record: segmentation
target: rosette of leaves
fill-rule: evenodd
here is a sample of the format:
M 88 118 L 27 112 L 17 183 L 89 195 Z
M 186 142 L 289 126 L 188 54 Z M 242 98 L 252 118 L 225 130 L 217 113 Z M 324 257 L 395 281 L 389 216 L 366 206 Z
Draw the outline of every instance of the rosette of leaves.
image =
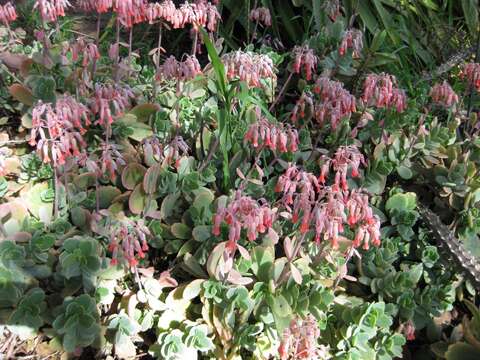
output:
M 81 279 L 86 290 L 93 290 L 96 280 L 96 275 L 100 269 L 101 265 L 101 249 L 98 241 L 90 237 L 75 236 L 64 241 L 59 259 L 60 269 L 60 273 L 68 280 L 79 277 Z
M 57 334 L 62 338 L 62 345 L 66 352 L 73 352 L 77 349 L 92 345 L 99 336 L 100 331 L 100 327 L 98 323 L 99 317 L 95 301 L 88 294 L 84 294 L 77 297 L 69 298 L 65 299 L 62 305 L 54 311 L 58 314 L 52 325 Z
M 206 324 L 198 324 L 193 322 L 187 321 L 178 329 L 174 329 L 170 331 L 160 333 L 157 340 L 157 343 L 150 347 L 150 353 L 154 355 L 157 358 L 168 360 L 177 360 L 189 358 L 194 359 L 198 359 L 198 352 L 206 353 L 214 349 L 213 343 L 209 336 L 209 330 Z
M 416 193 L 403 193 L 395 188 L 392 192 L 394 193 L 387 201 L 385 205 L 385 209 L 389 215 L 391 224 L 394 225 L 397 232 L 403 239 L 408 240 L 414 235 L 413 227 L 417 220 L 419 215 L 416 210 L 417 206 Z
M 37 335 L 38 330 L 44 323 L 43 315 L 44 315 L 47 309 L 47 305 L 45 301 L 45 294 L 43 290 L 39 288 L 33 288 L 25 294 L 8 320 L 8 326 L 9 330 L 18 335 L 22 339 L 26 339 L 31 338 Z
M 23 268 L 25 261 L 25 249 L 11 241 L 0 241 L 0 308 L 15 306 L 21 298 L 26 288 L 31 284 L 33 279 L 25 272 Z
M 124 313 L 120 313 L 112 316 L 110 321 L 108 325 L 108 329 L 112 334 L 111 341 L 114 346 L 115 353 L 118 357 L 123 358 L 127 358 L 132 357 L 136 355 L 136 348 L 131 338 L 136 335 L 139 329 L 139 325 L 128 316 Z
M 330 318 L 327 328 L 322 334 L 320 342 L 330 345 L 332 352 L 336 349 L 335 355 L 335 359 L 376 359 L 389 360 L 402 355 L 402 348 L 405 343 L 405 338 L 400 334 L 391 332 L 390 328 L 393 323 L 393 316 L 395 311 L 393 307 L 382 302 L 372 303 L 358 303 L 362 300 L 346 300 L 343 305 L 337 304 L 333 306 L 333 314 Z

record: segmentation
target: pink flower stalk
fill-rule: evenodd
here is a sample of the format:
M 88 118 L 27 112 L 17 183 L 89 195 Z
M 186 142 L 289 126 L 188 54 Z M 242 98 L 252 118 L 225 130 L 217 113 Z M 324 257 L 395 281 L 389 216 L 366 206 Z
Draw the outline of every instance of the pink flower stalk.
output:
M 240 239 L 242 229 L 246 230 L 248 240 L 252 241 L 256 240 L 259 234 L 262 234 L 272 227 L 275 216 L 275 211 L 271 209 L 265 201 L 257 201 L 248 196 L 242 195 L 240 191 L 237 191 L 233 200 L 229 203 L 227 207 L 220 207 L 217 211 L 213 218 L 213 226 L 212 233 L 215 237 L 220 235 L 220 226 L 224 221 L 229 227 L 229 233 L 228 237 L 229 241 L 228 247 L 233 251 L 237 248 L 237 243 Z
M 315 118 L 321 125 L 328 119 L 333 130 L 335 130 L 342 119 L 349 119 L 352 113 L 356 111 L 356 104 L 355 97 L 343 88 L 343 84 L 339 82 L 331 80 L 325 77 L 321 77 L 317 79 L 314 89 L 314 92 L 319 95 L 320 101 L 315 104 Z
M 268 148 L 272 151 L 277 151 L 280 153 L 293 152 L 297 151 L 299 142 L 297 130 L 290 127 L 285 128 L 282 124 L 277 125 L 269 122 L 263 118 L 250 125 L 245 137 L 245 141 L 250 142 L 254 148 Z
M 17 19 L 17 16 L 15 8 L 10 2 L 7 2 L 4 6 L 0 5 L 0 22 L 2 22 L 5 26 L 9 26 L 9 24 Z
M 292 69 L 294 73 L 300 74 L 303 67 L 305 72 L 306 80 L 308 81 L 312 79 L 312 76 L 316 71 L 318 60 L 317 56 L 314 54 L 313 50 L 308 47 L 308 44 L 303 46 L 295 46 L 293 50 L 294 60 Z
M 469 85 L 474 87 L 479 93 L 480 91 L 480 63 L 476 63 L 472 62 L 464 65 L 464 67 L 460 75 L 461 79 L 467 79 Z
M 325 182 L 331 167 L 336 171 L 334 188 L 337 189 L 341 187 L 342 190 L 348 190 L 347 177 L 348 168 L 350 167 L 352 171 L 352 177 L 359 177 L 359 168 L 361 164 L 366 165 L 365 159 L 356 146 L 350 145 L 352 146 L 342 146 L 338 148 L 333 159 L 328 158 L 327 156 L 322 156 L 323 163 L 321 167 L 321 172 L 319 178 L 319 183 L 324 184 Z
M 272 25 L 272 21 L 270 12 L 268 8 L 263 7 L 259 7 L 255 9 L 252 9 L 249 15 L 249 19 L 254 22 L 257 22 L 264 25 L 265 27 L 269 27 Z
M 303 92 L 301 96 L 297 101 L 292 111 L 291 118 L 292 122 L 297 122 L 299 118 L 300 119 L 305 119 L 306 113 L 307 112 L 311 114 L 315 113 L 314 112 L 314 104 L 312 96 L 309 93 Z
M 457 104 L 459 100 L 459 98 L 447 81 L 445 81 L 441 84 L 435 84 L 432 88 L 430 92 L 430 96 L 432 97 L 433 102 L 434 102 L 447 108 L 449 108 Z
M 352 49 L 353 53 L 352 54 L 353 58 L 359 58 L 361 52 L 363 48 L 363 42 L 362 38 L 363 36 L 361 31 L 357 29 L 353 29 L 345 32 L 345 33 L 340 46 L 339 51 L 340 56 L 344 56 L 348 49 Z
M 86 130 L 84 127 L 90 124 L 88 108 L 70 96 L 63 96 L 57 100 L 55 106 L 49 103 L 43 103 L 40 101 L 34 108 L 32 112 L 32 127 L 29 144 L 37 147 L 37 153 L 44 163 L 53 163 L 54 166 L 63 165 L 68 157 L 78 157 L 81 152 L 87 145 L 82 136 Z
M 125 259 L 129 267 L 134 268 L 138 265 L 139 259 L 145 258 L 146 253 L 149 249 L 146 237 L 152 235 L 143 220 L 133 221 L 126 217 L 118 223 L 111 224 L 110 235 L 110 241 L 108 249 L 112 254 L 111 265 L 116 265 L 119 263 L 118 259 L 120 254 Z
M 72 6 L 68 0 L 36 0 L 34 7 L 34 9 L 38 9 L 42 18 L 46 22 L 53 22 L 57 21 L 59 17 L 64 17 L 66 8 Z
M 341 15 L 340 10 L 340 0 L 326 0 L 323 4 L 323 8 L 324 10 L 332 21 L 335 21 L 337 17 Z
M 289 328 L 285 329 L 283 335 L 282 333 L 281 342 L 278 351 L 281 360 L 294 359 L 305 359 L 309 360 L 326 359 L 330 357 L 330 355 L 327 347 L 318 344 L 318 339 L 320 335 L 320 330 L 317 321 L 310 313 L 305 319 L 297 318 L 291 321 Z
M 146 15 L 147 5 L 145 0 L 113 0 L 113 11 L 117 13 L 119 17 L 119 19 L 123 26 L 130 28 L 134 25 L 142 22 L 146 20 Z
M 98 116 L 98 120 L 95 123 L 105 127 L 111 125 L 114 121 L 114 120 L 123 115 L 124 111 L 130 106 L 130 102 L 135 96 L 130 88 L 111 85 L 99 84 L 95 84 L 95 94 L 91 108 L 93 113 Z
M 171 56 L 160 66 L 156 75 L 157 80 L 169 80 L 186 81 L 191 80 L 202 73 L 201 67 L 196 57 L 194 56 L 186 55 L 184 61 L 180 61 L 176 60 L 174 56 Z
M 399 113 L 404 112 L 407 106 L 406 101 L 406 96 L 404 91 L 396 87 L 396 78 L 392 75 L 383 73 L 379 74 L 369 74 L 364 83 L 364 91 L 362 99 L 367 106 L 375 106 L 378 108 L 395 108 Z
M 261 79 L 270 79 L 275 80 L 276 76 L 274 72 L 274 67 L 272 59 L 266 55 L 247 52 L 238 51 L 222 55 L 222 61 L 226 69 L 227 76 L 229 80 L 239 79 L 239 80 L 244 82 L 250 87 L 262 87 Z

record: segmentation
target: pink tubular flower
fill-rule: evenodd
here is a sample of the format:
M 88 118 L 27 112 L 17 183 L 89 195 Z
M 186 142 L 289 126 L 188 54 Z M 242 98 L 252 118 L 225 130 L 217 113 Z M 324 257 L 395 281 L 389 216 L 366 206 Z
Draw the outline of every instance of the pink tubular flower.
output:
M 147 5 L 145 0 L 113 0 L 113 11 L 117 13 L 121 22 L 124 27 L 130 28 L 134 25 L 142 22 L 146 20 L 146 15 Z
M 295 46 L 293 50 L 294 60 L 292 69 L 294 73 L 300 74 L 303 68 L 305 72 L 306 80 L 308 81 L 312 79 L 312 74 L 315 73 L 318 61 L 318 57 L 314 54 L 313 50 L 308 47 L 308 44 L 303 46 Z
M 474 87 L 479 93 L 480 91 L 480 63 L 476 63 L 473 62 L 465 64 L 460 75 L 461 79 L 467 79 L 469 85 Z
M 441 84 L 435 84 L 432 88 L 430 92 L 431 97 L 434 102 L 447 108 L 451 107 L 458 103 L 459 99 L 458 95 L 454 91 L 447 81 L 445 81 Z
M 291 118 L 292 122 L 297 122 L 299 118 L 300 119 L 305 119 L 307 113 L 311 116 L 314 112 L 314 103 L 311 94 L 304 92 L 303 92 L 301 96 L 297 101 L 292 111 Z
M 375 106 L 378 108 L 395 108 L 400 113 L 406 109 L 406 96 L 403 90 L 396 88 L 396 78 L 392 75 L 382 73 L 380 74 L 369 74 L 364 83 L 364 91 L 362 99 L 367 106 Z
M 359 58 L 361 51 L 363 48 L 362 32 L 357 29 L 353 29 L 345 32 L 345 33 L 340 46 L 339 51 L 340 56 L 344 56 L 348 49 L 352 49 L 353 53 L 352 54 L 353 58 Z
M 176 60 L 174 56 L 171 56 L 160 66 L 156 75 L 157 80 L 169 80 L 186 81 L 194 79 L 198 75 L 202 73 L 201 67 L 196 57 L 194 56 L 186 55 L 185 61 L 180 61 Z
M 106 127 L 112 124 L 115 119 L 122 115 L 126 109 L 130 106 L 130 100 L 135 97 L 132 91 L 128 87 L 124 87 L 101 84 L 95 84 L 95 96 L 91 107 L 94 114 L 98 116 L 96 123 Z
M 0 22 L 1 22 L 6 26 L 10 25 L 9 24 L 17 19 L 17 16 L 15 8 L 10 2 L 7 2 L 4 6 L 0 5 Z
M 321 125 L 328 119 L 333 130 L 335 130 L 343 118 L 349 119 L 352 113 L 356 111 L 356 104 L 355 97 L 343 88 L 343 84 L 339 82 L 331 80 L 325 77 L 321 77 L 317 79 L 314 89 L 314 92 L 319 95 L 320 101 L 315 104 L 315 118 Z
M 298 134 L 296 130 L 290 127 L 285 128 L 282 124 L 277 125 L 269 122 L 264 118 L 261 119 L 250 125 L 245 137 L 245 141 L 250 142 L 254 148 L 268 148 L 272 151 L 277 151 L 281 153 L 298 151 Z
M 231 246 L 236 248 L 236 244 L 240 240 L 242 229 L 246 230 L 248 240 L 253 241 L 257 239 L 258 235 L 266 232 L 273 224 L 275 213 L 264 201 L 257 201 L 248 196 L 242 195 L 240 191 L 237 191 L 233 200 L 227 207 L 219 208 L 214 216 L 212 234 L 216 236 L 220 236 L 220 226 L 224 221 L 229 227 L 229 233 L 228 238 Z
M 300 233 L 304 234 L 311 230 L 314 230 L 316 242 L 329 241 L 334 249 L 338 247 L 340 237 L 347 225 L 356 234 L 352 242 L 352 247 L 358 247 L 363 243 L 363 248 L 368 248 L 370 243 L 376 246 L 380 243 L 380 223 L 378 217 L 374 215 L 368 203 L 368 196 L 358 190 L 342 191 L 338 186 L 328 187 L 322 186 L 315 175 L 300 170 L 294 166 L 290 166 L 278 180 L 275 191 L 283 193 L 281 202 L 287 211 L 292 213 L 292 222 L 295 224 L 300 221 Z
M 165 148 L 163 165 L 166 166 L 173 164 L 178 168 L 181 157 L 188 155 L 190 149 L 188 145 L 181 136 L 176 136 Z
M 239 80 L 244 82 L 250 87 L 261 87 L 263 86 L 261 82 L 262 79 L 270 79 L 275 80 L 276 76 L 274 72 L 274 67 L 272 59 L 266 55 L 260 54 L 256 54 L 248 52 L 237 51 L 235 52 L 229 53 L 222 56 L 222 61 L 226 69 L 227 76 L 229 80 L 239 79 Z
M 29 144 L 37 147 L 37 153 L 44 163 L 52 163 L 54 166 L 63 165 L 68 157 L 78 157 L 82 150 L 87 147 L 82 135 L 86 130 L 84 127 L 90 124 L 88 108 L 70 96 L 63 96 L 57 100 L 55 106 L 49 103 L 45 103 L 39 102 L 34 108 L 32 112 L 32 127 Z
M 321 172 L 319 178 L 319 183 L 324 184 L 325 182 L 331 166 L 336 173 L 334 188 L 337 189 L 341 187 L 342 190 L 348 190 L 347 177 L 348 168 L 350 165 L 352 177 L 358 177 L 360 164 L 366 165 L 365 159 L 356 146 L 350 145 L 352 146 L 342 146 L 338 148 L 333 159 L 331 159 L 326 156 L 322 156 L 323 163 L 321 167 Z
M 335 21 L 337 17 L 341 14 L 340 11 L 340 0 L 325 0 L 323 4 L 323 9 L 327 14 L 332 21 Z
M 281 360 L 294 359 L 305 359 L 309 360 L 326 359 L 331 357 L 329 353 L 328 348 L 322 345 L 318 345 L 318 339 L 320 335 L 320 330 L 317 321 L 310 313 L 305 319 L 297 318 L 291 321 L 289 328 L 285 329 L 283 335 L 282 333 L 281 342 L 278 351 Z
M 257 22 L 262 24 L 266 27 L 270 27 L 272 24 L 271 19 L 271 15 L 269 9 L 264 7 L 259 7 L 257 8 L 252 10 L 249 15 L 249 19 L 252 21 Z
M 72 60 L 75 62 L 79 60 L 80 56 L 82 57 L 82 67 L 86 67 L 90 65 L 94 62 L 100 59 L 100 55 L 99 51 L 97 47 L 94 43 L 90 43 L 86 41 L 84 37 L 79 37 L 74 44 L 70 47 L 72 55 Z
M 55 22 L 60 17 L 64 17 L 66 8 L 72 6 L 68 0 L 36 0 L 34 7 L 34 9 L 38 9 L 43 20 L 47 22 Z
M 119 255 L 122 255 L 123 258 L 131 268 L 135 268 L 139 260 L 145 258 L 146 253 L 149 249 L 147 241 L 147 237 L 151 235 L 143 220 L 131 220 L 126 217 L 119 221 L 111 224 L 109 234 L 110 232 L 110 242 L 108 248 L 112 255 L 111 265 L 117 265 Z

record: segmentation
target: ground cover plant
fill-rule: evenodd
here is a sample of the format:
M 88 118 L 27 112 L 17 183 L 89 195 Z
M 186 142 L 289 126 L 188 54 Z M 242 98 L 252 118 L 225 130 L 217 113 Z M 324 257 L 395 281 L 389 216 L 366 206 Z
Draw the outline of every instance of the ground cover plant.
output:
M 479 177 L 480 37 L 477 1 L 302 0 L 288 1 L 246 1 L 241 5 L 231 1 L 61 0 L 1 1 L 0 19 L 0 349 L 6 358 L 31 359 L 362 359 L 478 359 L 480 333 L 476 273 L 480 267 Z

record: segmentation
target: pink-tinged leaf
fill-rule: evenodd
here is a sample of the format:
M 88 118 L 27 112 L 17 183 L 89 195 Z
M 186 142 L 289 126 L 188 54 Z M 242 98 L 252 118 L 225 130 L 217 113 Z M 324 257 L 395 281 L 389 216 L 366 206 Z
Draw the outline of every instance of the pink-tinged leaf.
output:
M 253 282 L 254 281 L 250 278 L 246 277 L 242 277 L 242 275 L 237 271 L 233 269 L 231 269 L 226 280 L 235 285 L 247 285 Z
M 1 52 L 0 55 L 0 62 L 4 63 L 9 69 L 14 70 L 20 70 L 24 61 L 29 60 L 29 58 L 24 55 L 9 53 L 11 52 Z
M 28 88 L 21 84 L 14 84 L 9 87 L 9 91 L 12 97 L 16 100 L 28 106 L 32 106 L 34 103 L 35 99 L 32 93 Z
M 160 275 L 160 279 L 159 277 L 158 281 L 163 287 L 176 287 L 178 286 L 178 282 L 173 278 L 171 276 L 170 271 L 166 270 L 168 271 L 163 271 Z
M 249 182 L 259 186 L 263 186 L 264 185 L 262 181 L 258 179 L 252 179 L 250 178 L 246 180 L 250 181 Z
M 262 178 L 264 177 L 264 173 L 262 168 L 257 164 L 255 164 L 256 169 L 261 179 Z
M 268 231 L 267 235 L 274 245 L 278 243 L 279 237 L 277 233 L 273 228 L 269 228 Z
M 215 246 L 207 260 L 206 266 L 208 274 L 213 278 L 217 278 L 216 273 L 217 275 L 217 270 L 218 264 L 220 260 L 221 259 L 225 249 L 226 242 L 221 242 Z
M 290 266 L 290 270 L 292 275 L 292 277 L 297 284 L 301 285 L 303 280 L 302 274 L 300 272 L 293 264 L 294 263 L 290 263 L 289 266 Z
M 142 184 L 138 184 L 133 191 L 130 196 L 129 201 L 129 206 L 130 210 L 133 214 L 137 215 L 141 214 L 144 209 L 146 205 L 147 199 L 147 197 L 143 189 L 143 188 Z
M 225 277 L 233 268 L 233 257 L 230 256 L 226 257 L 224 255 L 223 261 L 220 261 L 218 266 L 219 274 L 223 276 L 221 277 Z
M 244 259 L 249 260 L 251 259 L 251 257 L 248 251 L 243 247 L 239 245 L 237 245 L 237 247 L 240 253 Z
M 241 178 L 243 180 L 245 180 L 246 179 L 244 174 L 243 173 L 240 168 L 237 167 L 236 170 L 236 172 L 240 179 Z
M 160 175 L 161 168 L 160 164 L 156 164 L 148 169 L 144 177 L 143 182 L 144 189 L 147 194 L 152 194 L 156 192 L 158 188 L 158 182 Z
M 293 245 L 291 239 L 288 237 L 287 236 L 284 240 L 284 251 L 288 260 L 292 260 L 293 252 Z
M 132 163 L 127 165 L 124 169 L 122 173 L 122 183 L 125 188 L 129 190 L 133 190 L 136 186 L 138 184 L 144 180 L 145 174 L 147 170 L 141 165 L 137 163 Z

